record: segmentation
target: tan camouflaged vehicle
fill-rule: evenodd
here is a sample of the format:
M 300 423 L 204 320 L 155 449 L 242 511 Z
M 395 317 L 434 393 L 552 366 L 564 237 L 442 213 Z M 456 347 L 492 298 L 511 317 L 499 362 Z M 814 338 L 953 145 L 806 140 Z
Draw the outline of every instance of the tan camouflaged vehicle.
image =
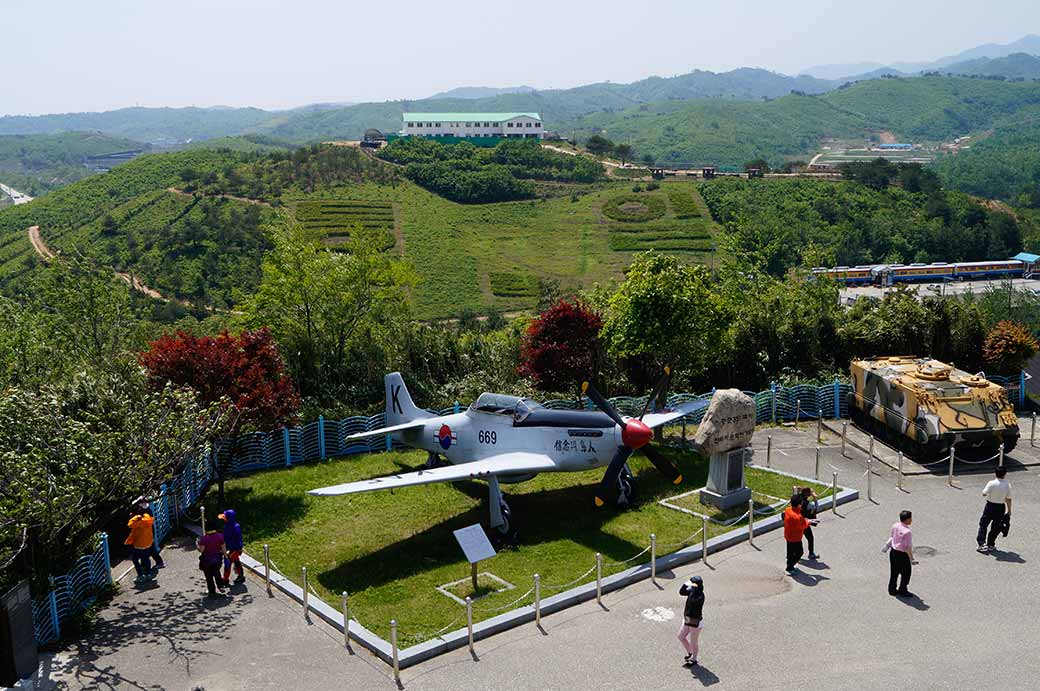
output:
M 961 454 L 988 456 L 997 453 L 1002 442 L 1006 453 L 1015 447 L 1019 436 L 1017 417 L 1003 387 L 977 375 L 973 375 L 933 359 L 900 356 L 861 359 L 851 362 L 852 389 L 849 402 L 850 415 L 856 424 L 924 462 L 946 456 L 952 446 Z

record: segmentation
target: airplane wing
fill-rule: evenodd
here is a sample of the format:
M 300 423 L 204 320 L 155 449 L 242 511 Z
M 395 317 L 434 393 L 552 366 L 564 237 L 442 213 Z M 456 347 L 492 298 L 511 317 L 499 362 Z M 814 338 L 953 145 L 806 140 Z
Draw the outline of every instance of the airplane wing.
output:
M 504 474 L 515 474 L 546 471 L 555 469 L 555 462 L 548 456 L 540 453 L 522 452 L 509 452 L 477 461 L 441 467 L 347 483 L 308 491 L 308 494 L 319 496 L 332 496 L 439 482 L 446 482 Z
M 412 421 L 392 426 L 350 435 L 345 439 L 350 440 L 354 440 L 386 435 L 390 433 L 411 429 L 423 427 L 427 419 L 418 419 Z
M 655 428 L 696 412 L 707 408 L 711 399 L 704 399 L 684 402 L 672 409 L 655 413 L 649 413 L 643 417 L 643 421 L 649 428 Z

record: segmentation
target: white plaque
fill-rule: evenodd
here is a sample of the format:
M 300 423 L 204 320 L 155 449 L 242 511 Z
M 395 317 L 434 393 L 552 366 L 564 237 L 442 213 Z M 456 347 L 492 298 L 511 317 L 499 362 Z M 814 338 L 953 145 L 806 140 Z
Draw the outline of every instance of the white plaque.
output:
M 465 556 L 471 564 L 497 555 L 480 524 L 475 524 L 455 531 L 453 533 Z

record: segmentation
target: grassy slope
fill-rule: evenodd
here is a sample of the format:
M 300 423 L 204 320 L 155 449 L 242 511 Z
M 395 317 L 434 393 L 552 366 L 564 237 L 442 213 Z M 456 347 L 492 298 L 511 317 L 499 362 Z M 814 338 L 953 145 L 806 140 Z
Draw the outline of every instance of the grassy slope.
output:
M 413 295 L 417 316 L 424 318 L 455 316 L 462 308 L 515 310 L 534 306 L 535 296 L 496 297 L 491 293 L 490 273 L 557 278 L 564 287 L 578 287 L 619 278 L 633 255 L 628 251 L 613 251 L 610 246 L 610 229 L 619 225 L 600 215 L 599 208 L 607 198 L 631 191 L 630 183 L 605 183 L 572 202 L 569 195 L 540 200 L 481 205 L 463 205 L 450 202 L 407 182 L 395 187 L 371 185 L 340 189 L 320 196 L 345 199 L 380 199 L 394 202 L 400 210 L 406 256 L 422 278 Z M 715 227 L 703 217 L 677 220 L 670 208 L 668 214 L 644 230 L 659 233 L 663 227 L 711 235 Z M 700 199 L 693 184 L 668 182 L 661 190 L 682 189 Z M 682 253 L 695 261 L 704 257 L 697 253 Z
M 367 627 L 386 637 L 390 618 L 397 618 L 404 635 L 433 632 L 449 624 L 464 610 L 434 590 L 436 586 L 469 576 L 469 569 L 450 532 L 473 523 L 486 523 L 486 485 L 475 481 L 403 488 L 392 493 L 369 493 L 330 498 L 307 496 L 307 489 L 420 468 L 426 454 L 412 451 L 364 455 L 261 473 L 229 482 L 227 503 L 236 509 L 244 526 L 247 553 L 259 556 L 265 543 L 271 546 L 271 557 L 284 574 L 298 581 L 301 567 L 307 566 L 312 585 L 325 600 L 338 607 L 340 591 L 350 592 L 353 615 Z M 603 469 L 577 473 L 548 473 L 522 484 L 505 486 L 506 497 L 521 529 L 521 547 L 503 551 L 480 566 L 519 588 L 485 598 L 474 607 L 477 621 L 491 616 L 484 610 L 510 603 L 531 587 L 533 572 L 542 574 L 544 597 L 553 592 L 548 586 L 574 580 L 593 565 L 597 550 L 607 563 L 629 560 L 647 546 L 650 532 L 656 532 L 663 555 L 700 528 L 700 519 L 659 506 L 655 501 L 705 484 L 708 463 L 691 454 L 666 450 L 676 461 L 686 479 L 679 491 L 667 481 L 638 453 L 631 462 L 639 482 L 640 504 L 633 511 L 594 510 L 592 498 Z M 751 469 L 747 478 L 751 488 L 782 499 L 790 495 L 792 479 Z M 727 530 L 712 523 L 709 531 L 712 536 Z M 616 573 L 626 567 L 605 567 L 604 574 Z M 822 497 L 828 490 L 817 486 Z

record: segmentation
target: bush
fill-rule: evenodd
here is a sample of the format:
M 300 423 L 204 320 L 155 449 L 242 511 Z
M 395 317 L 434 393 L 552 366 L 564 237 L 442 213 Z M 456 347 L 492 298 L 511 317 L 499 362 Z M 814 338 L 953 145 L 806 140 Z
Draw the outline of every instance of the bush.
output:
M 641 195 L 628 194 L 616 196 L 610 199 L 604 204 L 602 210 L 605 215 L 617 221 L 628 222 L 643 222 L 662 217 L 665 213 L 666 207 L 664 198 L 659 195 Z
M 642 187 L 641 185 L 637 183 L 632 188 L 633 193 L 638 193 L 642 191 Z
M 1009 374 L 1020 371 L 1031 358 L 1036 354 L 1039 346 L 1036 340 L 1025 326 L 1019 323 L 1005 320 L 997 323 L 987 335 L 983 349 L 984 359 L 987 365 L 1002 374 Z
M 660 188 L 660 184 L 656 181 L 652 181 L 646 184 L 646 191 L 651 191 L 656 190 Z

